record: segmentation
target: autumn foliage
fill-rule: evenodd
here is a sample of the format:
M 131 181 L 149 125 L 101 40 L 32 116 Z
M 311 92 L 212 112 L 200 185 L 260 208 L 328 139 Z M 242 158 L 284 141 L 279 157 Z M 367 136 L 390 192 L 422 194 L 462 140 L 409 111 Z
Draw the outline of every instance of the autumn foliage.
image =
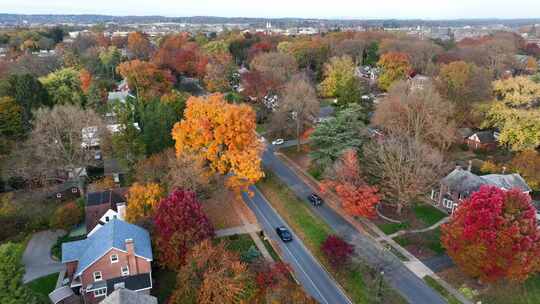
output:
M 323 191 L 331 190 L 335 191 L 341 202 L 341 206 L 348 215 L 355 216 L 366 217 L 370 218 L 376 216 L 376 207 L 380 200 L 380 196 L 376 187 L 369 185 L 363 181 L 359 167 L 357 153 L 353 150 L 347 150 L 342 156 L 334 165 L 330 170 L 329 176 L 323 181 L 322 186 Z
M 132 88 L 136 91 L 137 97 L 142 98 L 146 100 L 158 97 L 170 91 L 174 82 L 174 78 L 169 71 L 160 69 L 155 64 L 139 60 L 131 60 L 133 61 L 128 61 L 121 64 L 117 67 L 117 72 L 123 77 L 127 79 L 130 88 Z
M 381 74 L 379 78 L 379 87 L 384 90 L 388 90 L 393 83 L 399 80 L 405 79 L 411 73 L 412 69 L 410 62 L 409 56 L 407 54 L 398 52 L 390 52 L 381 56 L 378 65 L 382 70 Z
M 226 304 L 245 303 L 244 294 L 248 286 L 250 280 L 247 265 L 241 262 L 238 255 L 226 249 L 224 243 L 213 245 L 210 240 L 206 240 L 194 247 L 187 257 L 187 263 L 179 269 L 177 279 L 177 287 L 170 299 L 169 304 L 206 304 L 221 303 Z
M 70 202 L 58 208 L 51 219 L 51 226 L 57 229 L 69 230 L 82 221 L 83 217 L 83 213 L 80 207 L 74 202 Z
M 200 49 L 197 43 L 187 41 L 188 37 L 184 34 L 176 34 L 166 38 L 152 59 L 152 62 L 161 67 L 169 69 L 177 75 L 183 74 L 188 76 L 199 77 L 203 78 L 208 62 L 208 58 Z
M 321 244 L 321 249 L 333 267 L 338 268 L 348 263 L 354 251 L 354 247 L 339 237 L 335 235 L 329 235 L 325 241 Z
M 530 275 L 540 270 L 540 232 L 537 227 L 536 212 L 529 196 L 516 189 L 507 192 L 495 187 L 483 186 L 469 198 L 463 201 L 457 210 L 453 214 L 450 222 L 442 227 L 442 243 L 453 260 L 464 272 L 485 282 L 490 282 L 502 279 L 507 279 L 515 281 L 523 281 Z
M 175 146 L 177 155 L 189 152 L 203 156 L 209 163 L 211 171 L 227 176 L 227 186 L 236 190 L 244 190 L 250 185 L 258 181 L 264 174 L 261 168 L 261 160 L 262 144 L 258 141 L 255 131 L 255 112 L 247 105 L 228 104 L 219 93 L 205 98 L 191 97 L 188 101 L 183 120 L 175 125 L 172 132 L 173 138 L 176 142 Z
M 154 218 L 156 241 L 158 252 L 159 260 L 162 265 L 174 270 L 178 269 L 183 265 L 188 254 L 191 248 L 200 242 L 213 236 L 214 234 L 214 229 L 211 223 L 205 214 L 200 203 L 196 198 L 195 193 L 190 191 L 175 190 L 166 198 L 162 200 L 158 207 Z
M 84 69 L 82 69 L 79 75 L 81 84 L 81 88 L 84 93 L 87 94 L 89 89 L 92 82 L 92 75 L 88 70 Z
M 144 184 L 134 183 L 129 189 L 127 195 L 127 202 L 128 204 L 126 212 L 126 221 L 133 223 L 146 218 L 153 216 L 156 208 L 164 192 L 160 185 L 156 183 L 149 183 L 145 185 Z

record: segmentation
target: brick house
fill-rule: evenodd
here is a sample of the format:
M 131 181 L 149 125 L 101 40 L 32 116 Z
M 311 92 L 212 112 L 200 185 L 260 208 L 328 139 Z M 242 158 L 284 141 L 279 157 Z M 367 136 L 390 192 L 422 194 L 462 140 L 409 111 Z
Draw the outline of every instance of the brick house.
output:
M 458 167 L 440 181 L 439 187 L 431 190 L 430 198 L 435 205 L 442 208 L 450 214 L 458 207 L 460 202 L 468 197 L 482 186 L 487 185 L 499 187 L 500 189 L 507 190 L 517 188 L 521 190 L 525 193 L 529 193 L 532 191 L 523 178 L 518 174 L 491 174 L 479 176 L 467 170 Z
M 126 188 L 117 188 L 98 192 L 88 193 L 86 197 L 85 206 L 85 216 L 86 230 L 89 236 L 94 232 L 96 228 L 105 224 L 114 218 L 124 219 L 126 203 L 125 195 L 127 190 Z
M 153 259 L 149 232 L 138 226 L 117 219 L 113 219 L 104 225 L 86 239 L 62 244 L 62 263 L 66 265 L 66 277 L 69 285 L 77 295 L 81 295 L 85 303 L 93 304 L 99 302 L 116 289 L 124 288 L 148 295 L 152 287 L 151 264 Z

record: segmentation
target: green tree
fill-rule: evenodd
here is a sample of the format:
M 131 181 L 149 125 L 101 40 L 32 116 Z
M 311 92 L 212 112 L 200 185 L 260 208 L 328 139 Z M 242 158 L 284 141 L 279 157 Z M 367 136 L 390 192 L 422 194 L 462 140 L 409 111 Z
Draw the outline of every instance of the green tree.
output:
M 363 92 L 362 88 L 359 81 L 357 77 L 353 77 L 346 80 L 338 84 L 336 89 L 337 105 L 342 107 L 354 103 L 358 103 L 361 99 Z
M 140 106 L 140 118 L 142 134 L 141 133 L 142 139 L 146 147 L 146 154 L 152 154 L 160 152 L 169 147 L 172 147 L 174 143 L 171 136 L 171 132 L 173 127 L 176 122 L 180 121 L 181 117 L 177 113 L 171 104 L 163 103 L 158 100 L 145 103 Z
M 371 66 L 375 66 L 379 60 L 379 44 L 376 42 L 372 42 L 367 48 L 364 53 L 363 60 L 363 65 Z
M 8 242 L 0 245 L 0 303 L 5 304 L 24 304 L 37 303 L 37 301 L 28 288 L 24 285 L 22 281 L 24 273 L 24 267 L 21 261 L 23 252 L 23 245 Z
M 124 104 L 120 103 L 115 106 L 114 110 L 118 118 L 118 123 L 122 126 L 118 132 L 112 135 L 111 140 L 113 155 L 120 163 L 123 168 L 130 169 L 140 160 L 144 158 L 145 150 L 146 149 L 143 141 L 140 135 L 140 130 L 138 125 L 135 125 L 135 119 L 133 114 L 135 106 L 133 100 L 129 100 Z
M 24 132 L 22 117 L 22 107 L 16 103 L 14 99 L 10 97 L 0 97 L 0 135 L 11 139 L 15 139 L 20 137 Z
M 85 98 L 81 87 L 81 83 L 78 71 L 73 68 L 64 68 L 39 79 L 47 90 L 53 104 L 69 104 L 84 105 Z
M 310 145 L 314 148 L 310 154 L 311 158 L 321 166 L 326 166 L 332 163 L 340 157 L 346 149 L 354 149 L 358 151 L 366 140 L 365 132 L 366 128 L 365 122 L 366 116 L 364 109 L 358 104 L 352 104 L 343 110 L 337 113 L 336 117 L 318 124 L 314 131 L 310 137 Z
M 9 96 L 16 100 L 19 105 L 23 108 L 23 120 L 25 127 L 29 127 L 29 122 L 32 117 L 32 111 L 44 105 L 49 105 L 49 101 L 47 92 L 39 80 L 33 74 L 12 74 L 0 82 L 0 96 Z

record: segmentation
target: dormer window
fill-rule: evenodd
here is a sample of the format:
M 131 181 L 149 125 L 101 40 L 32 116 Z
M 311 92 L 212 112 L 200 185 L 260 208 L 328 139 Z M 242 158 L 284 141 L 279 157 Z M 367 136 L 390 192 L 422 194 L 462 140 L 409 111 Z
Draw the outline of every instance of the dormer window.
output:
M 112 263 L 117 263 L 118 261 L 118 256 L 117 254 L 113 254 L 110 256 L 111 262 Z
M 105 218 L 106 223 L 107 222 L 109 222 L 109 218 L 107 215 Z

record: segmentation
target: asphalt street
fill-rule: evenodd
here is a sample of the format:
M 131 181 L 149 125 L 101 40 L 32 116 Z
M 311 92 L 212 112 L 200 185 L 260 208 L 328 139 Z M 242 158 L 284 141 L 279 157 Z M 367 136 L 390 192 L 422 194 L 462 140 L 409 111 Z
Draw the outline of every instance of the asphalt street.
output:
M 255 187 L 250 188 L 254 196 L 250 197 L 246 194 L 243 195 L 244 200 L 253 211 L 267 236 L 275 241 L 280 246 L 283 260 L 291 265 L 296 278 L 310 295 L 320 303 L 325 304 L 350 304 L 350 301 L 340 287 L 311 254 L 301 241 L 288 226 L 275 210 Z M 275 231 L 275 227 L 286 226 L 293 234 L 293 241 L 285 243 L 280 240 Z
M 396 257 L 392 254 L 383 250 L 375 244 L 375 241 L 357 230 L 328 206 L 314 207 L 307 201 L 307 196 L 313 192 L 313 189 L 309 186 L 290 168 L 273 153 L 274 146 L 270 146 L 263 152 L 263 164 L 265 168 L 270 170 L 299 197 L 319 216 L 340 236 L 355 246 L 356 253 L 373 267 L 384 272 L 384 277 L 388 284 L 399 292 L 409 303 L 420 304 L 443 304 L 447 303 L 441 296 L 413 273 Z M 279 147 L 289 146 L 296 142 L 287 142 Z

